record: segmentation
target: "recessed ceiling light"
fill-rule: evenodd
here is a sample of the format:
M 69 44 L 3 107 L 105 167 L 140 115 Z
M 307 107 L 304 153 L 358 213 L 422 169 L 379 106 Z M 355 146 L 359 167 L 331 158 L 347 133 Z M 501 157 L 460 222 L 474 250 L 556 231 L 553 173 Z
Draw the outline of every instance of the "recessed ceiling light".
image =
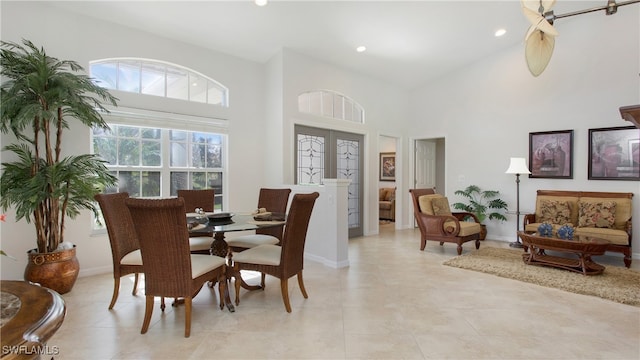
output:
M 506 34 L 506 29 L 498 29 L 495 33 L 494 35 L 497 37 L 500 37 Z
M 362 52 L 366 51 L 366 47 L 364 46 L 358 46 L 356 49 L 357 52 Z
M 255 0 L 255 4 L 258 6 L 266 6 L 268 2 L 268 0 Z

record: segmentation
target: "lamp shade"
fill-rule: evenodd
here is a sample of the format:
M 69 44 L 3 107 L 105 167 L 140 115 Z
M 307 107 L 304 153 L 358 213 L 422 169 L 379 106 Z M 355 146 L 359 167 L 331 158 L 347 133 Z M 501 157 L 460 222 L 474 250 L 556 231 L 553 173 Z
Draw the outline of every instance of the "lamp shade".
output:
M 509 167 L 506 171 L 505 173 L 508 174 L 531 174 L 526 163 L 526 159 L 524 158 L 516 158 L 512 157 L 511 159 L 510 157 L 510 163 Z

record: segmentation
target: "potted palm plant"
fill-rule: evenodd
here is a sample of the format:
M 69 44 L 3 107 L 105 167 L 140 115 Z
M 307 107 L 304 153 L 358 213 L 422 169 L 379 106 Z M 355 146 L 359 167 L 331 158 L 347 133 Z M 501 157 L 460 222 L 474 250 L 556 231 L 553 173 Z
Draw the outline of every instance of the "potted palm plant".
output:
M 486 238 L 487 231 L 484 223 L 484 219 L 506 221 L 507 219 L 501 211 L 507 211 L 507 203 L 498 197 L 499 195 L 499 191 L 489 190 L 483 190 L 479 187 L 475 185 L 471 185 L 464 189 L 455 191 L 454 194 L 461 196 L 467 199 L 468 203 L 458 202 L 451 205 L 456 209 L 475 214 L 480 222 L 482 227 L 481 236 L 481 241 Z
M 74 218 L 83 210 L 97 211 L 93 202 L 93 196 L 106 186 L 113 185 L 117 179 L 107 170 L 103 160 L 92 154 L 85 154 L 63 157 L 62 150 L 64 130 L 74 124 L 83 124 L 90 127 L 109 128 L 100 113 L 106 110 L 101 103 L 116 105 L 116 99 L 106 90 L 94 84 L 88 76 L 78 73 L 84 69 L 75 62 L 59 60 L 46 54 L 43 48 L 38 48 L 28 40 L 23 40 L 22 44 L 4 42 L 0 43 L 0 73 L 2 77 L 0 113 L 0 130 L 3 134 L 12 132 L 16 140 L 2 149 L 13 154 L 16 161 L 2 163 L 2 173 L 0 177 L 0 205 L 3 210 L 14 208 L 17 221 L 23 219 L 35 225 L 36 248 L 28 252 L 29 261 L 25 270 L 25 280 L 36 282 L 62 293 L 70 291 L 77 278 L 79 266 L 75 253 L 75 246 L 64 240 L 65 218 Z

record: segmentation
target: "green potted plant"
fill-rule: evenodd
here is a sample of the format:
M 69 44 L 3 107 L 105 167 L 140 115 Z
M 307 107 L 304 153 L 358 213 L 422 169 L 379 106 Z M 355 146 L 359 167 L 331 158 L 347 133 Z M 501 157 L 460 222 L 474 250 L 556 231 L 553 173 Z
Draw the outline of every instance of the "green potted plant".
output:
M 105 89 L 94 84 L 88 76 L 77 73 L 83 70 L 76 62 L 59 60 L 46 54 L 43 48 L 38 48 L 28 40 L 23 40 L 22 45 L 5 41 L 0 44 L 0 71 L 3 81 L 0 91 L 0 132 L 14 134 L 16 141 L 2 149 L 15 155 L 16 161 L 2 162 L 2 173 L 0 177 L 0 206 L 4 211 L 11 207 L 15 210 L 17 220 L 23 219 L 35 225 L 36 248 L 28 252 L 29 261 L 25 270 L 25 280 L 36 282 L 62 293 L 70 291 L 77 278 L 79 266 L 75 253 L 75 246 L 64 240 L 65 218 L 75 218 L 83 209 L 97 211 L 92 197 L 105 187 L 115 184 L 117 180 L 107 169 L 102 160 L 92 153 L 62 157 L 63 132 L 73 124 L 83 124 L 89 127 L 109 128 L 101 115 L 101 111 L 107 112 L 102 103 L 116 104 L 116 99 Z
M 479 187 L 475 185 L 471 185 L 463 190 L 458 190 L 453 193 L 467 199 L 468 203 L 458 202 L 451 205 L 456 209 L 475 214 L 480 222 L 482 227 L 481 240 L 486 239 L 486 226 L 484 223 L 484 219 L 506 221 L 507 219 L 501 211 L 507 211 L 507 203 L 498 197 L 499 195 L 499 191 L 489 190 L 483 190 Z

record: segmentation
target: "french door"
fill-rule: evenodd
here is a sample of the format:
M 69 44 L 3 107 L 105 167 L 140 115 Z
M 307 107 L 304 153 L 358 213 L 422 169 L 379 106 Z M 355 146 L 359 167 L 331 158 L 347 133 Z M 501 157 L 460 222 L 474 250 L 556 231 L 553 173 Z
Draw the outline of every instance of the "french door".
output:
M 320 184 L 322 178 L 348 179 L 352 180 L 348 189 L 348 211 L 349 237 L 361 236 L 363 232 L 363 214 L 362 210 L 363 188 L 362 184 L 363 174 L 363 149 L 364 139 L 363 135 L 318 128 L 296 125 L 295 130 L 295 180 L 296 184 Z

